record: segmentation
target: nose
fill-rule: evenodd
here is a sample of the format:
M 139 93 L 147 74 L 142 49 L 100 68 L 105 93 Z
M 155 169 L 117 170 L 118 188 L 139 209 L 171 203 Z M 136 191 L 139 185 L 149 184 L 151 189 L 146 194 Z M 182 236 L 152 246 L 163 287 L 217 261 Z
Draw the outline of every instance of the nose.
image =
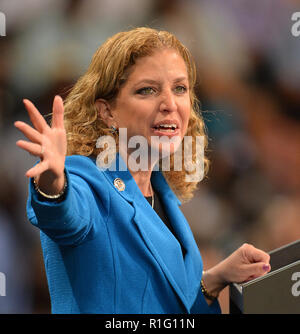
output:
M 174 94 L 170 89 L 166 89 L 161 95 L 160 107 L 160 111 L 171 112 L 177 111 L 176 95 L 175 97 Z

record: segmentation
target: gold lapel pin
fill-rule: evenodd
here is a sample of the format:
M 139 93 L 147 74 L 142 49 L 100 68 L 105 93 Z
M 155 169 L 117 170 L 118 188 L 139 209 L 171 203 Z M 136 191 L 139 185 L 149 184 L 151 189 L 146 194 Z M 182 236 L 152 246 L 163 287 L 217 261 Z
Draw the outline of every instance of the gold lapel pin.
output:
M 114 186 L 120 191 L 124 191 L 125 189 L 125 184 L 122 179 L 118 178 L 117 177 L 114 181 Z

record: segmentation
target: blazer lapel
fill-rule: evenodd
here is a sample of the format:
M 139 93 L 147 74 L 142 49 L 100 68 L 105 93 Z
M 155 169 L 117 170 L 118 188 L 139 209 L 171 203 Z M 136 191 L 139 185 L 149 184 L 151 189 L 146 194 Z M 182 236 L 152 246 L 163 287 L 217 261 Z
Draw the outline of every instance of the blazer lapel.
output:
M 170 188 L 161 172 L 153 172 L 153 185 L 160 196 L 165 209 L 165 211 L 176 234 L 186 251 L 186 254 L 184 260 L 185 271 L 187 279 L 188 288 L 186 294 L 189 306 L 192 306 L 198 294 L 200 285 L 200 280 L 202 275 L 203 265 L 200 253 L 192 232 L 188 223 L 182 212 L 178 207 L 181 203 Z
M 160 171 L 153 171 L 151 179 L 154 189 L 158 192 L 164 206 L 167 215 L 177 235 L 187 252 L 183 260 L 180 244 L 164 223 L 152 208 L 141 192 L 132 176 L 128 170 L 121 156 L 117 153 L 115 162 L 116 170 L 104 169 L 106 175 L 119 195 L 126 199 L 135 208 L 134 221 L 141 234 L 146 245 L 164 273 L 169 282 L 176 292 L 188 312 L 197 296 L 202 269 L 202 263 L 198 249 L 187 223 L 181 211 L 178 206 L 181 204 L 168 185 Z M 125 190 L 119 191 L 114 185 L 115 178 L 121 178 L 125 185 Z
M 133 204 L 135 209 L 134 221 L 138 228 L 142 236 L 145 243 L 153 256 L 161 268 L 169 282 L 172 286 L 180 298 L 187 309 L 189 309 L 189 305 L 186 294 L 188 287 L 186 273 L 180 245 L 179 243 L 164 223 L 151 207 L 144 197 L 139 202 L 135 201 Z

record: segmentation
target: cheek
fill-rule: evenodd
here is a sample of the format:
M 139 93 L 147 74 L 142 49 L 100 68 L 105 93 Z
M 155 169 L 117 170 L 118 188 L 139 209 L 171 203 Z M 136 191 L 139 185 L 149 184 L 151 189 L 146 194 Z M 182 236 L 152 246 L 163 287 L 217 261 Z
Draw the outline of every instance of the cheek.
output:
M 115 118 L 118 122 L 118 126 L 124 128 L 128 128 L 132 126 L 136 123 L 136 121 L 132 122 L 133 118 L 135 120 L 137 119 L 137 115 L 136 108 L 129 102 L 131 101 L 125 101 L 127 102 L 119 103 L 117 110 L 115 112 Z
M 182 114 L 183 133 L 183 135 L 186 133 L 188 126 L 191 113 L 191 108 L 189 105 L 184 111 Z
M 143 102 L 143 103 L 139 101 L 139 102 L 135 103 L 131 110 L 130 117 L 127 118 L 127 122 L 129 123 L 131 127 L 136 129 L 137 133 L 141 134 L 146 131 L 150 131 L 150 127 L 152 118 L 153 116 L 153 112 L 155 109 L 151 103 L 147 103 Z
M 151 118 L 151 112 L 149 112 L 149 107 L 144 104 L 139 103 L 122 104 L 122 110 L 120 110 L 119 119 L 119 123 L 121 127 L 126 127 L 129 137 L 136 135 L 142 135 L 147 136 L 150 130 Z

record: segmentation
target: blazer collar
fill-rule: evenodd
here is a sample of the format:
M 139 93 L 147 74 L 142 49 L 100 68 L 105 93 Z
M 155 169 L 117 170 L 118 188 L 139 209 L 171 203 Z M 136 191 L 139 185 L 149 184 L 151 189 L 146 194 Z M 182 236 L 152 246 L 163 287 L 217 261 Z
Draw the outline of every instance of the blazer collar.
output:
M 112 165 L 114 167 L 103 170 L 105 175 L 117 193 L 130 203 L 135 209 L 134 221 L 138 228 L 147 246 L 160 266 L 167 278 L 186 308 L 188 313 L 198 293 L 202 269 L 202 262 L 198 248 L 188 224 L 184 216 L 179 208 L 180 202 L 169 186 L 161 171 L 152 171 L 151 182 L 156 192 L 158 193 L 163 204 L 167 215 L 175 231 L 177 236 L 186 250 L 185 258 L 183 259 L 180 245 L 174 236 L 156 213 L 145 198 L 140 190 L 121 156 L 117 153 L 116 158 Z M 124 190 L 120 191 L 114 184 L 117 178 L 121 179 L 125 186 Z
M 123 159 L 118 152 L 115 159 L 111 164 L 109 168 L 100 170 L 104 171 L 110 182 L 118 193 L 128 201 L 132 203 L 138 194 L 143 196 L 135 181 L 127 167 Z M 173 192 L 170 188 L 165 179 L 161 171 L 152 171 L 151 182 L 156 191 L 162 194 L 170 200 L 175 202 L 176 204 L 181 205 L 180 201 Z M 121 191 L 114 185 L 114 181 L 119 178 L 122 180 L 125 186 L 125 190 Z

